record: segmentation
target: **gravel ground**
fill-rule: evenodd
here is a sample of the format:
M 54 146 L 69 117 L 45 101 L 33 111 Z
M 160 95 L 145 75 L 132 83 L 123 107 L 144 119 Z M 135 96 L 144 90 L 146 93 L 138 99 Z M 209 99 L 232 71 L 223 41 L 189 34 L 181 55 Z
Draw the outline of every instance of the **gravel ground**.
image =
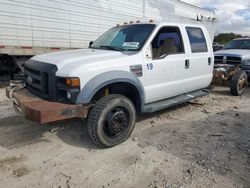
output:
M 177 188 L 212 187 L 225 188 L 250 188 L 250 87 L 242 97 L 231 97 L 228 89 L 216 87 L 210 95 L 199 99 L 193 102 L 153 114 L 139 117 L 134 133 L 127 142 L 111 149 L 99 149 L 94 146 L 87 135 L 86 123 L 76 120 L 66 121 L 49 125 L 40 125 L 26 120 L 15 113 L 10 102 L 5 97 L 4 89 L 0 89 L 0 187 L 47 187 L 60 188 L 89 187 L 93 188 L 98 187 L 104 188 L 111 187 L 133 187 L 154 188 L 158 187 Z

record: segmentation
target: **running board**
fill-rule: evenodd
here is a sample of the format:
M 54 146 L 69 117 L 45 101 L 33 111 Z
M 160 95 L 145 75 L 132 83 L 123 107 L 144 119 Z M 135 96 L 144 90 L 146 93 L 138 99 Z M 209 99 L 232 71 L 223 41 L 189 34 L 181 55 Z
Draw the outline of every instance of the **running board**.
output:
M 143 112 L 146 113 L 150 113 L 158 111 L 171 107 L 184 103 L 185 103 L 192 100 L 200 97 L 205 96 L 209 94 L 209 91 L 205 89 L 204 90 L 200 90 L 192 92 L 175 97 L 160 101 L 148 104 L 145 105 L 144 108 Z

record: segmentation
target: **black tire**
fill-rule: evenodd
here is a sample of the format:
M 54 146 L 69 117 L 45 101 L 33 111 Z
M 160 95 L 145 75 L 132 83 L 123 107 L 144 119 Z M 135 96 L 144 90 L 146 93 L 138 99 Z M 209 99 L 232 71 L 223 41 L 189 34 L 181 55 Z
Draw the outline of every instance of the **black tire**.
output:
M 88 132 L 90 137 L 94 143 L 100 147 L 104 148 L 108 148 L 113 147 L 122 143 L 127 140 L 130 136 L 135 126 L 136 116 L 136 111 L 134 106 L 132 102 L 127 98 L 121 95 L 113 94 L 102 98 L 98 101 L 96 103 L 90 111 L 88 119 Z
M 234 75 L 231 81 L 230 87 L 231 93 L 231 94 L 235 96 L 239 96 L 243 94 L 243 93 L 247 87 L 248 85 L 248 80 L 247 82 L 248 78 L 246 72 L 242 71 L 240 71 Z

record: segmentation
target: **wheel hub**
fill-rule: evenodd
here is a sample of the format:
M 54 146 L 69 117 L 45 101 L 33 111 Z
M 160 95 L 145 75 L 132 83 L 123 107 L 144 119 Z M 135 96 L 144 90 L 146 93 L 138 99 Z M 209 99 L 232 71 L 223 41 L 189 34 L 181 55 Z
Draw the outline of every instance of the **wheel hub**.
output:
M 128 126 L 128 117 L 124 110 L 119 108 L 114 108 L 107 116 L 106 121 L 107 125 L 106 132 L 109 136 L 117 136 L 121 134 Z
M 241 77 L 240 80 L 239 84 L 240 88 L 240 90 L 245 89 L 243 88 L 247 87 L 247 80 L 243 77 Z

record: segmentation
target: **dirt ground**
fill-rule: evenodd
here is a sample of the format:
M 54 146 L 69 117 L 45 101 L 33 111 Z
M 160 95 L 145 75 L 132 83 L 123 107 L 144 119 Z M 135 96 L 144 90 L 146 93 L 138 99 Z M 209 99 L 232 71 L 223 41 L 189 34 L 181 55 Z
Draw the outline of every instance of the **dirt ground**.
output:
M 67 121 L 43 126 L 26 120 L 15 113 L 10 102 L 5 97 L 4 89 L 0 89 L 0 187 L 6 188 L 25 187 L 45 187 L 62 188 L 87 187 L 96 188 L 120 187 L 124 188 L 128 187 L 157 188 L 155 187 L 178 188 L 212 187 L 219 188 L 250 188 L 250 87 L 242 97 L 231 97 L 227 88 L 215 88 L 211 95 L 197 100 L 193 103 L 189 103 L 153 114 L 140 117 L 133 134 L 127 142 L 114 148 L 105 150 L 96 148 L 90 140 L 87 134 L 86 123 L 79 121 Z

